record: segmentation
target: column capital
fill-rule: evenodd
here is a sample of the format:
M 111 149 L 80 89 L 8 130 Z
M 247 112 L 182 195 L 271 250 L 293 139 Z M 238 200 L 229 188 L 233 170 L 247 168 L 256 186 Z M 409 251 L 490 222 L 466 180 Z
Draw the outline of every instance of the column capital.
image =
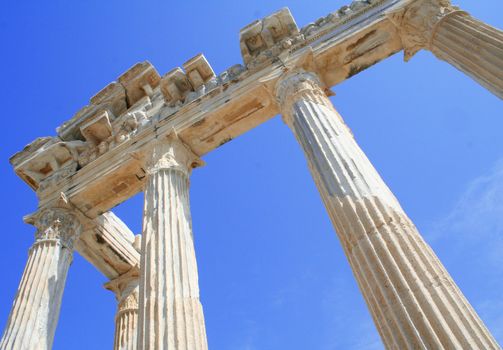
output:
M 82 226 L 76 213 L 72 212 L 72 210 L 63 208 L 44 208 L 25 218 L 25 222 L 34 225 L 37 229 L 35 236 L 36 242 L 49 241 L 59 241 L 63 247 L 67 248 L 71 251 L 73 251 L 74 244 L 80 235 L 82 230 Z
M 174 131 L 166 137 L 159 139 L 150 146 L 143 156 L 145 168 L 147 174 L 153 174 L 161 170 L 175 169 L 181 171 L 187 175 L 190 175 L 191 170 L 196 167 L 204 165 L 204 163 L 178 136 Z
M 431 40 L 439 23 L 446 17 L 455 12 L 462 12 L 456 7 L 451 5 L 450 0 L 417 0 L 397 7 L 386 13 L 387 17 L 396 27 L 400 36 L 404 50 L 404 60 L 409 61 L 420 49 L 429 49 L 431 45 Z
M 292 111 L 292 107 L 295 102 L 301 99 L 317 103 L 329 107 L 330 103 L 327 97 L 326 88 L 316 73 L 302 70 L 290 72 L 280 78 L 276 85 L 275 93 L 282 114 L 287 125 L 289 122 Z
M 116 299 L 118 303 L 118 314 L 127 311 L 131 310 L 138 311 L 139 291 L 138 292 L 139 285 L 140 271 L 138 266 L 134 266 L 127 272 L 105 284 L 104 287 L 108 290 L 114 292 Z

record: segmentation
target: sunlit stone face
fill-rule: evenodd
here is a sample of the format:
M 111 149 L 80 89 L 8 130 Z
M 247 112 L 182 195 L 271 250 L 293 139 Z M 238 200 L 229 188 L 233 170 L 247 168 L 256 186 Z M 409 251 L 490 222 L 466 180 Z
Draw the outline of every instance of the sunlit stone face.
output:
M 260 35 L 256 35 L 246 40 L 246 44 L 250 52 L 251 53 L 255 53 L 253 52 L 259 51 L 266 46 L 265 43 Z

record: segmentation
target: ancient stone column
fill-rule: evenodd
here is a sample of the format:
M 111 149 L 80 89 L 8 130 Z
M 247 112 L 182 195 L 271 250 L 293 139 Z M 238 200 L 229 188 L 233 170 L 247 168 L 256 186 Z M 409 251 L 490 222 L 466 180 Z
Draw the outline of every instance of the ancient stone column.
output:
M 278 84 L 277 94 L 284 119 L 293 131 L 306 156 L 310 169 L 322 198 L 385 346 L 389 349 L 499 349 L 497 344 L 432 250 L 422 238 L 393 195 L 355 141 L 351 132 L 333 107 L 316 75 L 311 73 L 299 72 L 285 76 Z
M 138 310 L 139 288 L 139 269 L 137 266 L 132 268 L 126 273 L 111 281 L 105 284 L 105 288 L 114 292 L 118 303 L 117 311 L 115 321 L 114 350 L 136 350 L 138 338 Z
M 147 179 L 145 189 L 145 195 L 141 263 L 139 323 L 139 349 L 201 350 L 207 348 L 203 311 L 199 298 L 198 275 L 193 238 L 189 198 L 189 177 L 192 168 L 198 164 L 199 160 L 175 135 L 159 142 L 153 146 L 146 162 Z
M 468 13 L 450 5 L 449 0 L 418 0 L 407 6 L 390 13 L 389 18 L 396 24 L 404 46 L 406 60 L 410 59 L 420 49 L 428 49 L 439 58 L 451 64 L 471 77 L 499 97 L 503 99 L 503 32 L 474 18 Z
M 37 228 L 36 239 L 29 251 L 28 261 L 21 280 L 0 346 L 0 350 L 29 349 L 51 349 L 58 320 L 65 283 L 69 267 L 71 263 L 74 243 L 81 231 L 81 225 L 77 219 L 72 213 L 65 209 L 54 208 L 43 210 L 30 219 Z

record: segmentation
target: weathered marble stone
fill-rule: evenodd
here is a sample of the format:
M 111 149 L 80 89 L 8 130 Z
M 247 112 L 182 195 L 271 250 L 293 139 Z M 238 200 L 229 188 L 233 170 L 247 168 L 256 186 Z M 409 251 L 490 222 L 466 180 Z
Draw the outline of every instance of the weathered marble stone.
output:
M 63 292 L 67 275 L 72 259 L 74 243 L 81 231 L 81 224 L 75 215 L 66 209 L 54 208 L 45 209 L 30 217 L 29 222 L 37 226 L 36 241 L 30 249 L 28 259 L 0 345 L 0 350 L 51 349 L 58 320 Z
M 294 133 L 305 154 L 310 169 L 324 203 L 382 339 L 387 349 L 499 349 L 498 345 L 426 242 L 422 238 L 391 192 L 355 141 L 351 132 L 326 96 L 323 85 L 314 73 L 299 72 L 286 75 L 278 84 L 277 94 L 284 119 Z
M 160 84 L 160 76 L 150 62 L 146 61 L 138 63 L 121 75 L 118 79 L 119 83 L 125 88 L 128 105 L 128 107 L 135 105 L 135 103 L 145 96 L 149 96 L 153 94 L 153 90 Z
M 146 156 L 147 182 L 145 190 L 145 198 L 142 245 L 139 318 L 139 349 L 206 350 L 207 344 L 203 310 L 199 298 L 198 274 L 193 239 L 189 199 L 189 176 L 192 168 L 200 163 L 198 157 L 173 134 L 170 138 L 156 142 Z
M 133 267 L 140 264 L 140 255 L 134 245 L 136 240 L 135 236 L 123 221 L 111 212 L 106 212 L 95 219 L 85 224 L 79 239 L 76 243 L 75 249 L 99 271 L 106 277 L 111 280 L 115 279 L 127 272 Z
M 406 62 L 420 49 L 428 49 L 439 58 L 451 64 L 474 79 L 497 96 L 503 99 L 503 36 L 503 32 L 474 18 L 467 13 L 452 5 L 449 0 L 418 0 L 404 6 L 401 5 L 396 9 L 388 13 L 389 18 L 397 25 L 404 47 Z
M 62 193 L 67 197 L 72 212 L 82 218 L 74 234 L 65 235 L 56 221 L 43 229 L 38 215 L 39 228 L 0 349 L 49 348 L 52 341 L 65 279 L 73 247 L 111 281 L 109 287 L 117 293 L 119 301 L 136 299 L 130 276 L 139 264 L 138 238 L 109 210 L 141 191 L 145 192 L 144 223 L 139 294 L 137 348 L 142 349 L 207 349 L 203 312 L 200 301 L 188 196 L 189 174 L 201 157 L 282 112 L 304 149 L 312 172 L 384 342 L 388 348 L 407 349 L 468 348 L 491 349 L 496 347 L 495 342 L 431 250 L 422 239 L 396 200 L 357 145 L 340 117 L 325 97 L 331 88 L 403 49 L 407 60 L 421 49 L 427 49 L 472 77 L 499 97 L 503 97 L 503 32 L 478 21 L 445 0 L 356 0 L 299 30 L 291 13 L 286 8 L 250 24 L 240 31 L 240 47 L 244 64 L 236 64 L 217 75 L 201 53 L 161 77 L 148 61 L 138 63 L 92 97 L 89 103 L 58 128 L 55 136 L 38 138 L 10 159 L 15 171 L 37 194 L 41 214 L 50 208 L 61 214 L 58 204 Z M 118 310 L 116 348 L 133 348 L 136 318 L 132 310 L 122 313 Z
M 189 60 L 182 65 L 186 73 L 187 77 L 191 84 L 194 90 L 201 88 L 204 84 L 208 83 L 211 79 L 215 78 L 215 73 L 206 59 L 203 54 L 199 54 Z
M 139 268 L 136 266 L 126 273 L 111 281 L 105 284 L 105 288 L 114 292 L 118 303 L 117 311 L 115 321 L 114 350 L 136 350 L 138 339 L 138 310 L 139 288 Z
M 240 30 L 240 42 L 241 52 L 245 64 L 249 67 L 259 66 L 263 63 L 276 56 L 282 51 L 292 46 L 292 39 L 297 39 L 297 35 L 299 34 L 299 30 L 295 21 L 288 8 L 284 8 L 275 13 L 260 20 L 255 21 Z

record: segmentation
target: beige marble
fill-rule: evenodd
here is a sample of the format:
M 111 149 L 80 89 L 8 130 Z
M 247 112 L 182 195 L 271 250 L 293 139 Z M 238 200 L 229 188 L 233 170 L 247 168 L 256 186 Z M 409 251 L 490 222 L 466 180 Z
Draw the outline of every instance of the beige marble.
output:
M 312 57 L 309 63 L 328 87 L 336 85 L 404 49 L 407 59 L 421 48 L 429 49 L 436 55 L 454 65 L 501 97 L 501 62 L 501 32 L 474 19 L 445 0 L 374 0 L 369 1 L 356 1 L 310 23 L 299 29 L 289 9 L 284 9 L 249 24 L 240 31 L 240 46 L 244 64 L 235 64 L 219 74 L 215 73 L 204 55 L 199 54 L 162 76 L 146 61 L 135 65 L 91 98 L 90 103 L 59 127 L 56 136 L 38 138 L 12 157 L 11 162 L 17 174 L 37 192 L 41 207 L 50 207 L 62 191 L 86 217 L 94 219 L 142 190 L 146 182 L 145 170 L 136 155 L 144 151 L 159 136 L 166 136 L 174 129 L 191 149 L 200 156 L 206 154 L 275 116 L 279 112 L 274 99 L 274 87 L 283 70 L 296 65 L 309 52 Z
M 75 249 L 111 281 L 119 281 L 140 264 L 138 326 L 138 349 L 207 349 L 203 312 L 200 302 L 188 194 L 190 169 L 198 163 L 197 159 L 282 112 L 304 148 L 313 174 L 387 348 L 495 348 L 495 342 L 431 250 L 422 239 L 389 190 L 354 141 L 342 120 L 326 98 L 329 89 L 402 50 L 407 60 L 421 49 L 429 50 L 476 80 L 499 97 L 503 95 L 502 32 L 475 19 L 446 0 L 355 0 L 299 29 L 289 9 L 285 8 L 249 24 L 239 32 L 239 45 L 243 60 L 216 75 L 207 59 L 200 53 L 162 76 L 148 61 L 137 63 L 97 93 L 75 115 L 58 127 L 56 135 L 38 138 L 9 159 L 16 174 L 36 192 L 40 214 L 56 209 L 63 193 L 72 212 L 79 215 L 82 235 L 74 234 Z M 29 260 L 0 349 L 28 348 L 41 341 L 47 346 L 52 340 L 71 250 L 59 239 L 37 240 L 30 252 Z M 109 210 L 143 190 L 145 198 L 142 258 L 135 248 L 139 242 L 125 224 Z M 124 344 L 131 345 L 136 318 L 118 317 L 118 339 L 129 339 Z M 45 290 L 46 281 L 39 276 L 57 276 L 57 283 Z M 284 75 L 303 71 L 316 71 L 316 76 L 308 74 Z M 50 298 L 50 313 L 45 305 Z
M 503 99 L 503 32 L 473 17 L 468 13 L 451 4 L 449 0 L 418 0 L 409 4 L 401 5 L 388 13 L 389 18 L 395 23 L 402 39 L 405 53 L 405 59 L 409 60 L 420 48 L 430 50 L 436 57 L 451 64 L 478 82 L 497 96 Z
M 72 260 L 74 242 L 79 236 L 82 227 L 76 216 L 66 209 L 53 208 L 40 211 L 29 219 L 37 228 L 36 239 L 29 252 L 28 261 L 26 265 L 0 345 L 1 350 L 51 349 L 58 320 L 64 288 L 68 271 Z
M 340 240 L 385 346 L 389 349 L 499 349 L 498 345 L 431 249 L 424 240 L 354 139 L 351 132 L 326 96 L 323 85 L 315 74 L 301 71 L 288 74 L 278 84 L 277 93 L 284 119 L 294 133 L 305 154 L 310 169 L 326 208 Z
M 139 336 L 138 349 L 145 350 L 163 349 L 182 350 L 206 350 L 207 344 L 203 310 L 199 298 L 198 273 L 193 238 L 189 198 L 189 178 L 192 168 L 201 163 L 198 157 L 173 134 L 168 138 L 158 140 L 146 155 L 146 168 L 148 177 L 145 190 L 145 197 L 142 244 L 139 317 Z
M 127 272 L 133 267 L 140 264 L 140 253 L 134 248 L 135 240 L 135 236 L 123 221 L 111 212 L 106 212 L 99 216 L 93 220 L 87 220 L 83 227 L 80 239 L 75 242 L 75 250 L 95 267 L 99 271 L 106 277 L 111 280 L 116 278 Z
M 138 334 L 139 276 L 139 268 L 135 265 L 131 270 L 115 279 L 105 284 L 105 288 L 115 293 L 118 304 L 115 320 L 114 350 L 137 350 Z

